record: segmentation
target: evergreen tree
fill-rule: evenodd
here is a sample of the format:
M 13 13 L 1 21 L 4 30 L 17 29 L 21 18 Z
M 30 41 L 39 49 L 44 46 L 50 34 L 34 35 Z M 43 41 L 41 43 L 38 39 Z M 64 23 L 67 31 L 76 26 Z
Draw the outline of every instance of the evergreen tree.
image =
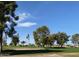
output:
M 0 43 L 1 47 L 0 51 L 2 52 L 2 47 L 3 37 L 2 39 L 3 35 L 3 31 L 4 32 L 10 37 L 14 36 L 12 35 L 16 33 L 15 28 L 14 30 L 14 26 L 18 25 L 15 23 L 16 19 L 17 21 L 19 17 L 15 15 L 15 11 L 18 6 L 17 6 L 16 2 L 12 1 L 0 1 Z M 11 24 L 10 25 L 10 26 L 9 28 L 7 23 Z

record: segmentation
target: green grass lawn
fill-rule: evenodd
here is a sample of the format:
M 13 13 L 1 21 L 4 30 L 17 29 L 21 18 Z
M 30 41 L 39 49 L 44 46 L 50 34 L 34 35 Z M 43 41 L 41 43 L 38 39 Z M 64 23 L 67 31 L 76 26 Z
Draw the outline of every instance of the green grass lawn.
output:
M 50 48 L 45 48 L 42 50 L 49 50 L 55 52 L 79 52 L 79 47 L 77 48 L 73 48 L 69 47 L 68 49 L 68 47 L 66 48 L 54 47 Z M 5 46 L 4 45 L 3 50 L 11 50 L 16 48 L 20 48 L 18 49 L 23 48 L 28 48 L 30 47 L 26 47 L 14 46 Z M 33 48 L 36 49 L 36 48 L 37 47 Z M 38 49 L 40 49 L 39 47 Z M 30 48 L 31 50 L 31 47 Z
M 30 48 L 27 50 L 25 50 L 29 47 L 17 47 L 7 46 L 2 48 L 4 48 L 4 51 L 2 52 L 7 53 L 11 55 L 30 55 L 28 54 L 32 55 L 36 55 L 47 54 L 51 55 L 52 54 L 56 54 L 63 55 L 66 53 L 78 53 L 74 55 L 70 55 L 66 54 L 66 56 L 79 56 L 79 48 L 61 48 L 57 47 L 47 48 L 39 49 L 41 48 Z M 24 50 L 15 50 L 15 48 L 20 49 L 26 49 Z M 31 50 L 34 49 L 36 50 Z M 30 50 L 29 51 L 29 49 L 30 49 Z M 64 54 L 63 54 L 63 53 L 64 53 Z
M 61 52 L 78 52 L 79 54 L 79 48 L 69 48 L 71 47 L 67 48 L 59 48 L 55 47 L 57 48 L 44 48 L 47 50 L 52 50 L 56 52 L 56 51 Z

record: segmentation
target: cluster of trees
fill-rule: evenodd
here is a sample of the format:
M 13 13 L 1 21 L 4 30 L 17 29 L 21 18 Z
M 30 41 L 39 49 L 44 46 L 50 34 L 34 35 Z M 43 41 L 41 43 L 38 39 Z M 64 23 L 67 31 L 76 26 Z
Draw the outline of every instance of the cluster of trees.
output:
M 17 33 L 14 28 L 17 24 L 16 22 L 19 18 L 19 17 L 15 15 L 15 11 L 18 6 L 16 3 L 17 2 L 12 1 L 8 1 L 4 2 L 5 1 L 0 1 L 0 51 L 2 51 L 2 46 L 4 41 L 5 45 L 7 44 L 5 40 L 3 40 L 3 33 L 5 33 L 5 35 L 11 37 L 12 39 L 11 45 L 12 44 L 16 46 L 19 42 L 19 36 L 18 35 L 14 35 Z M 61 32 L 50 34 L 50 31 L 47 26 L 43 26 L 38 28 L 33 32 L 34 40 L 35 38 L 35 44 L 39 47 L 50 47 L 54 44 L 55 40 L 59 46 L 61 47 L 65 44 L 63 43 L 67 43 L 69 40 L 69 38 L 70 36 L 65 33 L 66 32 Z M 71 36 L 71 39 L 71 40 L 74 45 L 74 46 L 78 46 L 79 42 L 79 34 L 75 34 Z M 29 41 L 29 33 L 26 37 Z M 24 41 L 20 42 L 24 45 L 26 42 Z M 11 25 L 8 25 L 9 24 Z
M 13 37 L 12 35 L 12 40 L 10 44 L 11 45 L 17 46 L 18 43 L 19 45 L 20 40 L 19 39 L 19 35 L 14 35 Z
M 39 47 L 49 47 L 53 46 L 53 45 L 56 41 L 59 47 L 63 47 L 64 43 L 67 43 L 69 41 L 69 37 L 71 37 L 64 32 L 61 32 L 50 34 L 50 32 L 47 26 L 43 26 L 38 28 L 33 32 L 33 34 L 35 42 L 35 44 Z M 73 36 L 72 34 L 71 40 L 75 47 L 76 46 L 77 46 L 79 42 L 79 34 L 74 34 Z
M 79 43 L 79 34 L 74 34 L 73 36 L 72 34 L 71 40 L 75 47 L 78 47 Z
M 19 34 L 15 34 L 17 35 L 13 35 L 11 38 L 11 41 L 9 45 L 12 46 L 16 46 L 20 45 L 24 46 L 25 44 L 26 42 L 27 44 L 27 39 L 29 41 L 30 39 L 30 37 L 28 33 L 26 36 L 26 41 L 22 40 L 24 41 L 20 41 L 19 36 Z M 7 39 L 6 41 L 7 37 L 4 41 L 3 39 L 3 45 L 6 46 L 7 46 Z M 28 43 L 31 44 L 29 42 Z M 20 43 L 22 44 L 19 44 Z

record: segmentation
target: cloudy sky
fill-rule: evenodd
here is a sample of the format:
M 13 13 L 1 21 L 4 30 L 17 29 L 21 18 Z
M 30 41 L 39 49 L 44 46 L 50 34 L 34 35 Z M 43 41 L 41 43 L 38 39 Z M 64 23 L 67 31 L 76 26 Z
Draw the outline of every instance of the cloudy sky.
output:
M 30 43 L 34 43 L 33 35 L 33 31 L 40 26 L 41 26 L 45 25 L 49 27 L 51 33 L 55 33 L 60 31 L 61 32 L 65 32 L 69 35 L 71 35 L 75 33 L 79 33 L 79 2 L 33 2 L 29 1 L 31 2 L 27 1 L 29 2 L 25 1 L 23 2 L 17 1 L 18 7 L 16 10 L 16 15 L 19 15 L 20 18 L 19 21 L 17 21 L 18 24 L 15 28 L 20 37 L 20 41 L 27 40 L 26 37 L 27 34 L 30 34 Z M 10 40 L 7 41 L 10 42 Z

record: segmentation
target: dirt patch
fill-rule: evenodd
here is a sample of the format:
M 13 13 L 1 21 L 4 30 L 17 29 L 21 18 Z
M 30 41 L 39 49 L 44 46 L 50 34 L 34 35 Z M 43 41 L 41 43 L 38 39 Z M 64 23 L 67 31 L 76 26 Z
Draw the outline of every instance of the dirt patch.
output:
M 61 53 L 62 56 L 71 57 L 79 57 L 79 53 L 73 52 L 75 53 Z
M 13 57 L 64 57 L 62 56 L 57 54 L 53 54 L 47 53 L 49 54 L 33 54 L 27 55 L 29 54 L 25 55 L 16 55 Z
M 44 50 L 44 48 L 14 48 L 14 50 Z
M 63 56 L 56 54 L 50 54 L 52 55 L 48 55 L 48 57 L 63 57 Z

